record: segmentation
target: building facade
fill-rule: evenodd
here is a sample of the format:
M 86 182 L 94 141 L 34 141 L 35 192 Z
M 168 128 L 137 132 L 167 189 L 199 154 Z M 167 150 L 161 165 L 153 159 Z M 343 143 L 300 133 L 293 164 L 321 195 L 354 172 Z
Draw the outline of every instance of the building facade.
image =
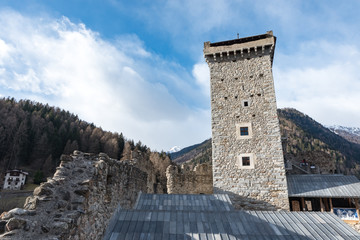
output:
M 212 152 L 214 193 L 228 193 L 236 207 L 248 209 L 289 209 L 288 194 L 281 140 L 274 85 L 272 73 L 272 67 L 276 38 L 270 31 L 265 34 L 216 43 L 204 42 L 204 56 L 210 68 L 212 122 Z
M 6 190 L 20 190 L 25 183 L 28 173 L 21 170 L 8 170 L 5 175 L 4 180 L 3 189 Z

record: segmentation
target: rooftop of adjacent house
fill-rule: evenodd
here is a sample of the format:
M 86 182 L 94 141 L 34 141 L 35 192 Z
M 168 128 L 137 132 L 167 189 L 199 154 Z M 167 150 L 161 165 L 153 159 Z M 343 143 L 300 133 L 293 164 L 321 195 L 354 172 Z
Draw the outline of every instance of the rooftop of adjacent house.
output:
M 133 210 L 119 210 L 112 228 L 104 239 L 220 239 L 360 239 L 360 234 L 354 230 L 332 213 L 310 212 L 260 211 L 239 211 L 231 209 L 230 211 L 222 207 L 228 205 L 228 195 L 164 195 L 142 194 L 139 199 L 137 204 Z M 179 210 L 178 205 L 191 206 L 188 210 Z M 148 210 L 146 206 L 153 208 Z
M 13 174 L 21 174 L 19 173 L 26 175 L 28 175 L 28 173 L 21 170 L 14 169 L 12 170 L 8 170 L 7 169 L 6 174 L 8 173 Z
M 303 175 L 287 175 L 288 193 L 289 197 L 317 197 L 340 198 L 360 198 L 360 181 L 354 176 L 347 176 L 339 174 L 333 175 L 307 174 Z

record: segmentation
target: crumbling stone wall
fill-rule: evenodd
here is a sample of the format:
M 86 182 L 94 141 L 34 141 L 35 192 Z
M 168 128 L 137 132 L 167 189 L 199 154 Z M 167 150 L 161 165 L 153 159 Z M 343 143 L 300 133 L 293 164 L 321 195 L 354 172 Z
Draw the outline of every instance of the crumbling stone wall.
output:
M 166 168 L 172 163 L 169 157 L 165 155 L 160 154 L 157 152 L 151 152 L 149 149 L 147 152 L 143 152 L 136 149 L 131 149 L 129 142 L 126 142 L 124 147 L 123 156 L 120 161 L 127 161 L 130 159 L 134 162 L 135 166 L 144 172 L 146 172 L 148 176 L 147 181 L 147 193 L 166 193 L 167 190 L 166 185 L 166 174 L 165 176 Z
M 170 194 L 213 194 L 212 170 L 211 166 L 206 163 L 197 165 L 193 170 L 186 168 L 182 168 L 176 165 L 172 165 L 168 167 L 166 171 L 167 181 L 167 192 Z
M 110 159 L 106 154 L 92 155 L 75 151 L 73 155 L 69 156 L 62 155 L 60 165 L 52 178 L 48 178 L 48 180 L 35 189 L 33 195 L 27 199 L 23 209 L 14 209 L 2 215 L 0 223 L 0 230 L 5 227 L 6 231 L 0 238 L 7 239 L 101 239 L 112 215 L 119 205 L 123 208 L 129 208 L 133 206 L 140 191 L 146 192 L 147 188 L 147 174 L 135 167 L 133 161 L 119 161 L 114 159 Z

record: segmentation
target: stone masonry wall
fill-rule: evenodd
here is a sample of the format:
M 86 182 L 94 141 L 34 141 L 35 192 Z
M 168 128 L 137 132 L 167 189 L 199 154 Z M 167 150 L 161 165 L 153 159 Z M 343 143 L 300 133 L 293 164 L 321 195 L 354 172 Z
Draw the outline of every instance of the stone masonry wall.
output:
M 193 170 L 181 168 L 175 165 L 171 165 L 167 168 L 166 172 L 167 180 L 167 192 L 170 194 L 213 194 L 212 175 L 212 169 L 210 165 L 206 163 L 202 164 L 198 164 Z
M 210 69 L 211 81 L 212 136 L 213 177 L 214 185 L 214 193 L 228 193 L 236 208 L 264 210 L 289 209 L 285 171 L 280 135 L 279 121 L 277 115 L 276 99 L 272 74 L 272 60 L 274 43 L 268 44 L 272 39 L 260 40 L 267 43 L 266 47 L 250 42 L 243 43 L 247 46 L 242 50 L 242 44 L 229 45 L 218 47 L 221 51 L 217 53 L 216 47 L 211 47 L 209 43 L 205 43 L 204 53 Z M 253 166 L 243 167 L 239 164 L 240 154 L 252 154 Z M 250 137 L 240 138 L 236 124 L 244 124 L 249 127 Z M 245 106 L 244 101 L 249 103 Z
M 143 152 L 135 149 L 131 151 L 131 147 L 128 141 L 127 143 L 126 141 L 121 161 L 127 161 L 131 160 L 135 165 L 139 169 L 147 174 L 147 193 L 166 193 L 166 174 L 165 176 L 166 168 L 172 163 L 168 156 L 159 154 L 158 152 L 151 152 L 149 149 L 148 152 Z
M 33 195 L 27 199 L 23 209 L 14 209 L 1 215 L 0 228 L 5 226 L 6 232 L 0 236 L 1 239 L 97 239 L 102 239 L 105 230 L 112 215 L 119 205 L 123 208 L 131 208 L 134 204 L 140 191 L 146 192 L 147 188 L 147 174 L 135 167 L 131 161 L 120 161 L 109 158 L 106 154 L 92 155 L 74 151 L 74 155 L 68 156 L 62 155 L 60 165 L 52 178 L 48 178 L 47 182 L 43 183 L 35 189 Z

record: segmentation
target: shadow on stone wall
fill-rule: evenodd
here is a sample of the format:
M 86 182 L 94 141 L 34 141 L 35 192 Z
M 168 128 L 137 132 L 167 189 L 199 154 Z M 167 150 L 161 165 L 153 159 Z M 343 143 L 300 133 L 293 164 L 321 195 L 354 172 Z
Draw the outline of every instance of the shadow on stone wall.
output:
M 208 163 L 204 163 L 196 166 L 193 170 L 189 168 L 185 167 L 181 167 L 177 165 L 171 165 L 166 169 L 167 185 L 167 192 L 170 194 L 213 194 L 213 182 L 212 167 Z
M 263 201 L 249 197 L 239 195 L 229 191 L 225 191 L 221 189 L 217 188 L 214 187 L 214 193 L 219 194 L 228 194 L 229 197 L 233 205 L 236 210 L 257 210 L 270 211 L 279 210 L 283 210 L 285 209 L 280 209 L 276 206 L 269 203 L 270 202 Z

